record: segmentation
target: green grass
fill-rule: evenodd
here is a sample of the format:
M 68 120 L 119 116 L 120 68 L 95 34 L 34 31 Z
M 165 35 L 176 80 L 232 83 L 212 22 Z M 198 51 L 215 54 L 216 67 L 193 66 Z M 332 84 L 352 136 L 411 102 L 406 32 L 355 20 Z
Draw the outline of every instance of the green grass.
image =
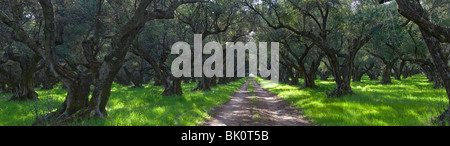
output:
M 200 125 L 206 119 L 210 119 L 210 110 L 229 100 L 231 94 L 238 90 L 241 85 L 245 82 L 247 77 L 238 81 L 232 82 L 226 85 L 220 85 L 213 87 L 211 91 L 201 91 L 191 92 L 190 90 L 196 87 L 196 83 L 192 83 L 182 84 L 184 94 L 181 96 L 161 96 L 163 88 L 158 86 L 146 85 L 142 88 L 131 88 L 131 86 L 122 86 L 118 84 L 113 84 L 111 96 L 107 106 L 108 118 L 99 120 L 76 123 L 73 125 L 102 126 L 169 126 L 176 125 L 189 126 Z M 8 100 L 11 94 L 0 93 L 0 126 L 26 126 L 31 125 L 35 117 L 34 108 L 38 109 L 39 113 L 50 110 L 55 110 L 64 100 L 67 93 L 65 89 L 56 88 L 56 89 L 46 91 L 36 90 L 39 95 L 39 101 L 14 102 Z
M 399 81 L 392 79 L 393 84 L 387 85 L 378 84 L 379 81 L 370 81 L 366 76 L 362 78 L 362 82 L 351 82 L 352 90 L 356 93 L 353 95 L 347 95 L 341 98 L 331 98 L 327 97 L 326 92 L 332 90 L 336 87 L 335 82 L 330 79 L 326 81 L 316 80 L 316 84 L 320 87 L 313 89 L 305 89 L 299 90 L 299 86 L 293 86 L 285 84 L 275 84 L 257 77 L 257 81 L 262 84 L 264 88 L 274 93 L 299 109 L 303 112 L 304 116 L 311 120 L 316 125 L 325 125 L 336 126 L 347 125 L 364 126 L 368 125 L 373 126 L 417 126 L 432 125 L 431 120 L 436 117 L 448 107 L 448 101 L 445 89 L 434 89 L 432 83 L 428 82 L 424 75 L 415 75 L 415 76 Z M 300 83 L 304 82 L 300 79 Z
M 252 118 L 259 120 L 261 117 L 257 110 L 256 109 L 258 103 L 258 99 L 256 95 L 255 97 L 254 88 L 253 82 L 250 78 L 250 80 L 247 87 L 247 91 L 251 91 L 247 94 L 249 94 L 249 98 L 250 98 L 249 102 L 251 103 L 252 107 L 252 112 L 254 112 L 252 116 Z
M 252 82 L 253 81 L 249 81 L 247 88 L 247 91 L 253 91 L 254 89 Z

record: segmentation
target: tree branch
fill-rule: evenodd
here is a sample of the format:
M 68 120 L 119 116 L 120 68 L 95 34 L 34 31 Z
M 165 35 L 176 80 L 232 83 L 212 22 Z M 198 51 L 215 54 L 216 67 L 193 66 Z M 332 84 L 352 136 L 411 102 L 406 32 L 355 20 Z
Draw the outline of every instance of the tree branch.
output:
M 412 21 L 425 31 L 432 35 L 433 36 L 442 43 L 450 43 L 450 27 L 442 27 L 438 25 L 433 23 L 429 20 L 428 15 L 418 1 L 404 0 L 397 0 L 398 8 L 398 12 L 402 15 L 408 19 Z M 383 3 L 391 1 L 392 0 L 377 0 L 380 2 L 378 3 Z

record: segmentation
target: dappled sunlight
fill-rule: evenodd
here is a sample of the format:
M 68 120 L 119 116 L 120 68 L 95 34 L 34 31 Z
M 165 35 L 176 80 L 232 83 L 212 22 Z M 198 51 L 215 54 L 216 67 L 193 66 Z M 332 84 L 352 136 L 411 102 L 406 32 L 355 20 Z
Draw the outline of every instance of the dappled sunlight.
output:
M 260 87 L 267 88 L 274 88 L 278 87 L 278 84 L 273 82 L 269 80 L 263 80 L 265 81 L 261 81 L 260 85 L 262 86 Z
M 317 81 L 317 79 L 315 83 L 320 84 L 325 84 L 323 85 L 331 84 L 335 84 L 335 82 L 331 81 Z
M 279 96 L 302 111 L 302 113 L 314 123 L 320 125 L 356 125 L 360 126 L 369 125 L 383 126 L 392 125 L 431 125 L 430 120 L 440 114 L 449 102 L 445 95 L 445 90 L 432 88 L 433 84 L 429 82 L 423 75 L 416 75 L 410 78 L 393 82 L 393 84 L 383 85 L 364 77 L 360 82 L 352 82 L 353 95 L 347 95 L 342 98 L 328 98 L 326 93 L 334 89 L 336 82 L 315 80 L 319 88 L 311 88 L 300 89 L 300 86 L 295 86 L 284 84 L 279 84 L 275 86 L 273 82 L 256 77 L 256 82 L 266 82 L 266 89 Z M 225 85 L 214 86 L 211 91 L 201 91 L 191 92 L 190 90 L 196 87 L 196 83 L 182 83 L 183 95 L 178 96 L 165 96 L 161 95 L 164 89 L 160 86 L 154 86 L 150 84 L 144 84 L 142 88 L 132 88 L 114 83 L 109 102 L 107 103 L 108 119 L 92 121 L 79 125 L 118 125 L 122 126 L 141 125 L 153 126 L 157 125 L 166 126 L 172 125 L 189 126 L 199 125 L 211 117 L 209 111 L 215 107 L 229 100 L 231 94 L 235 92 L 246 80 L 242 79 Z M 12 94 L 0 94 L 0 115 L 0 125 L 31 125 L 35 118 L 34 107 L 40 114 L 50 110 L 55 110 L 63 103 L 67 93 L 67 89 L 56 88 L 51 90 L 36 90 L 39 95 L 39 101 L 14 102 L 7 101 Z
M 192 92 L 191 90 L 196 87 L 197 83 L 182 83 L 183 95 L 177 96 L 165 96 L 161 95 L 164 89 L 160 86 L 154 86 L 151 84 L 145 84 L 140 88 L 133 88 L 130 86 L 123 86 L 119 84 L 113 83 L 111 91 L 111 95 L 106 108 L 108 115 L 107 119 L 102 119 L 78 123 L 73 124 L 76 125 L 108 126 L 168 126 L 172 125 L 189 126 L 200 125 L 206 119 L 210 117 L 210 113 L 208 113 L 211 109 L 220 105 L 228 100 L 231 94 L 238 90 L 241 85 L 245 82 L 247 78 L 243 79 L 223 85 L 219 85 L 211 88 L 211 91 L 198 91 Z M 45 90 L 35 89 L 39 96 L 40 101 L 12 102 L 8 101 L 10 94 L 6 94 L 0 93 L 0 105 L 3 105 L 0 109 L 0 126 L 16 125 L 23 126 L 27 126 L 31 125 L 35 118 L 33 111 L 34 107 L 41 113 L 50 109 L 54 111 L 64 102 L 67 93 L 67 89 L 55 88 L 51 90 Z
M 227 101 L 232 93 L 236 91 L 245 80 L 241 78 L 241 80 L 224 85 L 213 86 L 211 91 L 202 91 L 190 92 L 190 90 L 196 86 L 196 83 L 192 83 L 182 84 L 183 92 L 184 94 L 180 96 L 165 96 L 161 95 L 163 88 L 157 89 L 153 86 L 145 86 L 139 89 L 138 88 L 130 89 L 123 95 L 114 95 L 114 93 L 110 96 L 118 96 L 121 98 L 117 98 L 117 102 L 109 102 L 109 120 L 104 125 L 136 125 L 159 126 L 179 125 L 188 126 L 198 125 L 202 123 L 204 119 L 209 117 L 208 111 L 213 108 Z M 155 90 L 148 90 L 148 88 L 152 88 Z M 127 114 L 131 112 L 133 114 Z M 127 96 L 126 98 L 122 96 Z
M 157 107 L 153 109 L 153 112 L 157 114 L 161 114 L 165 112 L 165 107 Z
M 299 89 L 299 86 L 293 86 L 285 84 L 281 84 L 276 88 L 265 88 L 278 95 L 288 102 L 294 105 L 304 113 L 306 117 L 310 118 L 313 123 L 320 125 L 356 125 L 360 126 L 369 125 L 377 126 L 400 125 L 430 125 L 430 120 L 434 117 L 438 116 L 447 105 L 448 101 L 442 89 L 436 89 L 432 88 L 432 83 L 428 82 L 424 75 L 416 75 L 398 82 L 393 80 L 393 84 L 383 85 L 376 81 L 370 81 L 365 75 L 360 82 L 352 82 L 352 89 L 355 94 L 351 95 L 346 95 L 341 98 L 328 98 L 326 94 L 335 88 L 335 82 L 331 81 L 320 81 L 316 80 L 316 84 L 320 87 L 312 89 Z M 260 82 L 265 82 L 259 78 Z
M 39 101 L 8 101 L 12 94 L 8 94 L 0 93 L 0 126 L 12 126 L 10 125 L 19 126 L 30 126 L 34 121 L 36 112 L 39 114 L 47 113 L 51 111 L 55 111 L 64 101 L 66 95 L 67 90 L 58 88 L 51 90 L 40 90 L 37 88 L 35 89 L 39 96 Z

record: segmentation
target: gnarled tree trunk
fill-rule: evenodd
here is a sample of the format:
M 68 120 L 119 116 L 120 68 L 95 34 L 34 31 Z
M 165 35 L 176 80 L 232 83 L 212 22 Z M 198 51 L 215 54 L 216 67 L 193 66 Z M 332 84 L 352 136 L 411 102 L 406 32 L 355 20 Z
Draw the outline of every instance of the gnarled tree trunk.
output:
M 289 81 L 289 85 L 299 85 L 299 78 L 300 74 L 298 73 L 294 73 L 292 77 L 291 78 L 290 83 Z
M 198 80 L 198 82 L 197 87 L 192 90 L 193 91 L 201 90 L 205 91 L 209 91 L 211 90 L 210 86 L 211 88 L 210 82 L 211 84 L 211 78 L 204 77 L 200 77 Z
M 309 74 L 305 76 L 304 75 L 304 79 L 303 88 L 314 88 L 318 87 L 315 83 L 315 78 L 316 78 L 315 76 L 317 75 L 313 74 Z
M 14 94 L 11 98 L 10 100 L 17 101 L 36 100 L 38 100 L 38 95 L 35 91 L 33 81 L 34 83 L 34 69 L 28 68 L 30 69 L 23 69 L 21 75 L 19 83 L 16 88 L 16 90 Z
M 362 76 L 370 71 L 374 67 L 374 63 L 370 64 L 369 67 L 365 66 L 364 66 L 362 71 L 359 70 L 359 67 L 355 67 L 354 75 L 353 80 L 353 82 L 361 82 L 361 80 Z
M 420 1 L 402 0 L 397 0 L 398 8 L 399 13 L 419 26 L 421 32 L 433 60 L 433 63 L 438 71 L 439 75 L 443 82 L 444 87 L 446 90 L 447 96 L 450 100 L 450 69 L 448 65 L 448 61 L 443 57 L 441 43 L 450 43 L 450 28 L 446 27 L 442 27 L 431 22 L 428 15 L 422 7 Z M 436 122 L 443 124 L 450 121 L 450 102 L 448 107 L 436 120 Z M 392 0 L 379 0 L 380 4 Z
M 144 51 L 141 47 L 140 49 L 139 43 L 135 41 L 133 45 L 133 49 L 131 51 L 135 54 L 142 57 L 145 60 L 151 65 L 155 72 L 156 77 L 155 80 L 155 84 L 153 85 L 159 85 L 157 86 L 163 85 L 165 89 L 162 94 L 165 95 L 180 95 L 182 94 L 181 83 L 181 78 L 177 78 L 173 77 L 172 73 L 171 73 L 169 68 L 165 66 L 162 62 L 158 62 Z
M 38 63 L 41 58 L 37 55 L 33 55 L 33 57 L 29 60 L 25 58 L 21 57 L 18 61 L 20 62 L 21 74 L 20 78 L 19 79 L 19 83 L 15 86 L 16 89 L 13 96 L 12 96 L 10 100 L 16 101 L 37 100 L 38 100 L 38 94 L 35 92 L 34 87 L 34 76 L 36 69 Z
M 406 61 L 402 60 L 400 63 L 400 64 L 397 69 L 394 65 L 393 69 L 395 72 L 394 76 L 396 80 L 400 80 L 399 81 L 401 80 L 401 76 L 403 72 L 404 68 L 406 64 Z
M 447 97 L 450 101 L 450 69 L 448 65 L 447 66 L 448 60 L 445 60 L 443 56 L 441 51 L 443 50 L 439 41 L 427 32 L 421 29 L 422 35 L 427 45 L 431 55 L 434 62 L 435 67 L 440 77 L 441 83 L 444 87 L 446 89 Z M 439 123 L 444 125 L 446 121 L 447 122 L 450 122 L 450 104 L 449 102 L 449 107 L 436 119 Z
M 376 69 L 369 71 L 366 73 L 368 76 L 370 80 L 378 80 L 379 74 L 377 69 Z
M 52 1 L 50 0 L 39 0 L 43 10 L 44 22 L 44 51 L 39 51 L 39 46 L 32 49 L 41 54 L 53 73 L 68 87 L 68 93 L 65 101 L 60 109 L 35 122 L 36 126 L 42 123 L 39 121 L 47 121 L 48 117 L 56 117 L 56 124 L 63 123 L 81 118 L 103 118 L 107 116 L 106 105 L 110 97 L 111 91 L 111 87 L 115 77 L 122 66 L 129 48 L 139 32 L 145 26 L 145 22 L 156 19 L 170 19 L 174 17 L 174 12 L 177 7 L 184 3 L 194 2 L 195 1 L 183 2 L 175 2 L 171 4 L 167 10 L 147 11 L 147 8 L 152 1 L 150 0 L 142 0 L 137 8 L 133 17 L 119 28 L 117 33 L 113 37 L 111 43 L 111 52 L 105 56 L 103 62 L 99 62 L 93 53 L 93 49 L 98 43 L 98 35 L 94 35 L 93 43 L 83 42 L 84 55 L 88 63 L 88 68 L 89 72 L 77 71 L 72 71 L 61 66 L 58 62 L 56 57 L 55 38 L 55 18 Z M 91 83 L 95 86 L 89 103 L 87 105 Z M 101 7 L 103 0 L 98 0 L 98 11 L 97 16 L 101 16 Z M 98 31 L 99 21 L 97 18 L 95 27 Z M 76 69 L 72 66 L 72 70 Z
M 384 84 L 392 84 L 391 79 L 391 72 L 392 68 L 391 64 L 386 64 L 386 65 L 383 72 L 381 82 L 379 83 Z
M 32 125 L 45 125 L 49 124 L 56 125 L 64 125 L 69 122 L 73 121 L 75 118 L 79 118 L 80 114 L 79 113 L 81 109 L 85 109 L 88 105 L 90 90 L 90 86 L 92 82 L 91 78 L 84 77 L 74 81 L 66 82 L 65 83 L 67 87 L 68 92 L 65 100 L 61 106 L 57 111 L 50 113 L 43 117 L 39 117 Z

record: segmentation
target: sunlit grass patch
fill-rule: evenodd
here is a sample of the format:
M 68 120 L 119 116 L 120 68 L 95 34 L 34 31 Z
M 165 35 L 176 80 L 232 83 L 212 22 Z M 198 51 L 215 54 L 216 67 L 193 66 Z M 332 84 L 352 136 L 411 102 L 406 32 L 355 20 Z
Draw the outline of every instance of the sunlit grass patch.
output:
M 35 91 L 40 95 L 44 97 L 37 101 L 8 101 L 12 94 L 8 94 L 0 93 L 0 126 L 12 126 L 10 125 L 19 126 L 28 126 L 32 124 L 35 119 L 36 114 L 41 114 L 56 110 L 60 106 L 64 100 L 65 96 L 65 92 L 61 89 L 56 89 L 53 91 Z
M 104 119 L 92 121 L 83 121 L 72 124 L 75 125 L 102 126 L 139 126 L 143 125 L 147 126 L 168 126 L 177 125 L 190 126 L 203 124 L 204 119 L 210 117 L 210 110 L 229 100 L 231 94 L 238 90 L 241 85 L 245 82 L 247 78 L 246 78 L 224 85 L 219 85 L 211 88 L 211 91 L 197 91 L 193 92 L 190 90 L 196 87 L 197 83 L 183 83 L 182 86 L 184 95 L 178 96 L 162 96 L 163 88 L 159 86 L 147 85 L 143 85 L 143 88 L 132 88 L 129 86 L 124 86 L 117 84 L 113 84 L 109 101 L 107 105 L 108 117 Z M 28 126 L 33 123 L 35 116 L 34 109 L 41 111 L 48 111 L 49 106 L 52 110 L 56 110 L 64 101 L 67 91 L 66 89 L 56 88 L 55 89 L 43 91 L 36 89 L 36 91 L 39 95 L 39 101 L 14 102 L 8 101 L 10 95 L 0 93 L 0 126 L 15 125 Z
M 113 92 L 108 106 L 109 118 L 104 121 L 103 125 L 116 125 L 125 126 L 134 125 L 167 126 L 176 125 L 191 126 L 203 124 L 204 119 L 209 117 L 209 111 L 213 108 L 225 102 L 229 99 L 231 94 L 238 90 L 241 85 L 245 82 L 245 78 L 241 80 L 224 85 L 213 86 L 211 91 L 199 91 L 191 92 L 197 83 L 182 84 L 184 94 L 180 96 L 163 96 L 159 94 L 163 91 L 163 88 L 158 86 L 145 85 L 144 88 L 131 88 L 122 92 Z M 121 89 L 120 85 L 114 85 Z
M 356 93 L 353 95 L 347 95 L 341 98 L 328 98 L 325 92 L 333 90 L 336 86 L 332 80 L 322 81 L 316 80 L 316 84 L 320 87 L 313 89 L 299 89 L 299 86 L 293 86 L 285 84 L 279 84 L 275 87 L 266 89 L 276 94 L 299 109 L 303 111 L 304 115 L 317 125 L 355 125 L 362 126 L 366 125 L 381 126 L 395 125 L 398 126 L 421 125 L 431 125 L 431 119 L 437 117 L 448 105 L 448 100 L 444 89 L 434 89 L 432 83 L 429 82 L 424 75 L 417 75 L 400 81 L 392 80 L 394 84 L 384 85 L 377 83 L 380 81 L 370 81 L 367 76 L 363 77 L 361 82 L 352 82 L 352 90 Z M 258 82 L 269 84 L 270 81 L 257 78 Z

